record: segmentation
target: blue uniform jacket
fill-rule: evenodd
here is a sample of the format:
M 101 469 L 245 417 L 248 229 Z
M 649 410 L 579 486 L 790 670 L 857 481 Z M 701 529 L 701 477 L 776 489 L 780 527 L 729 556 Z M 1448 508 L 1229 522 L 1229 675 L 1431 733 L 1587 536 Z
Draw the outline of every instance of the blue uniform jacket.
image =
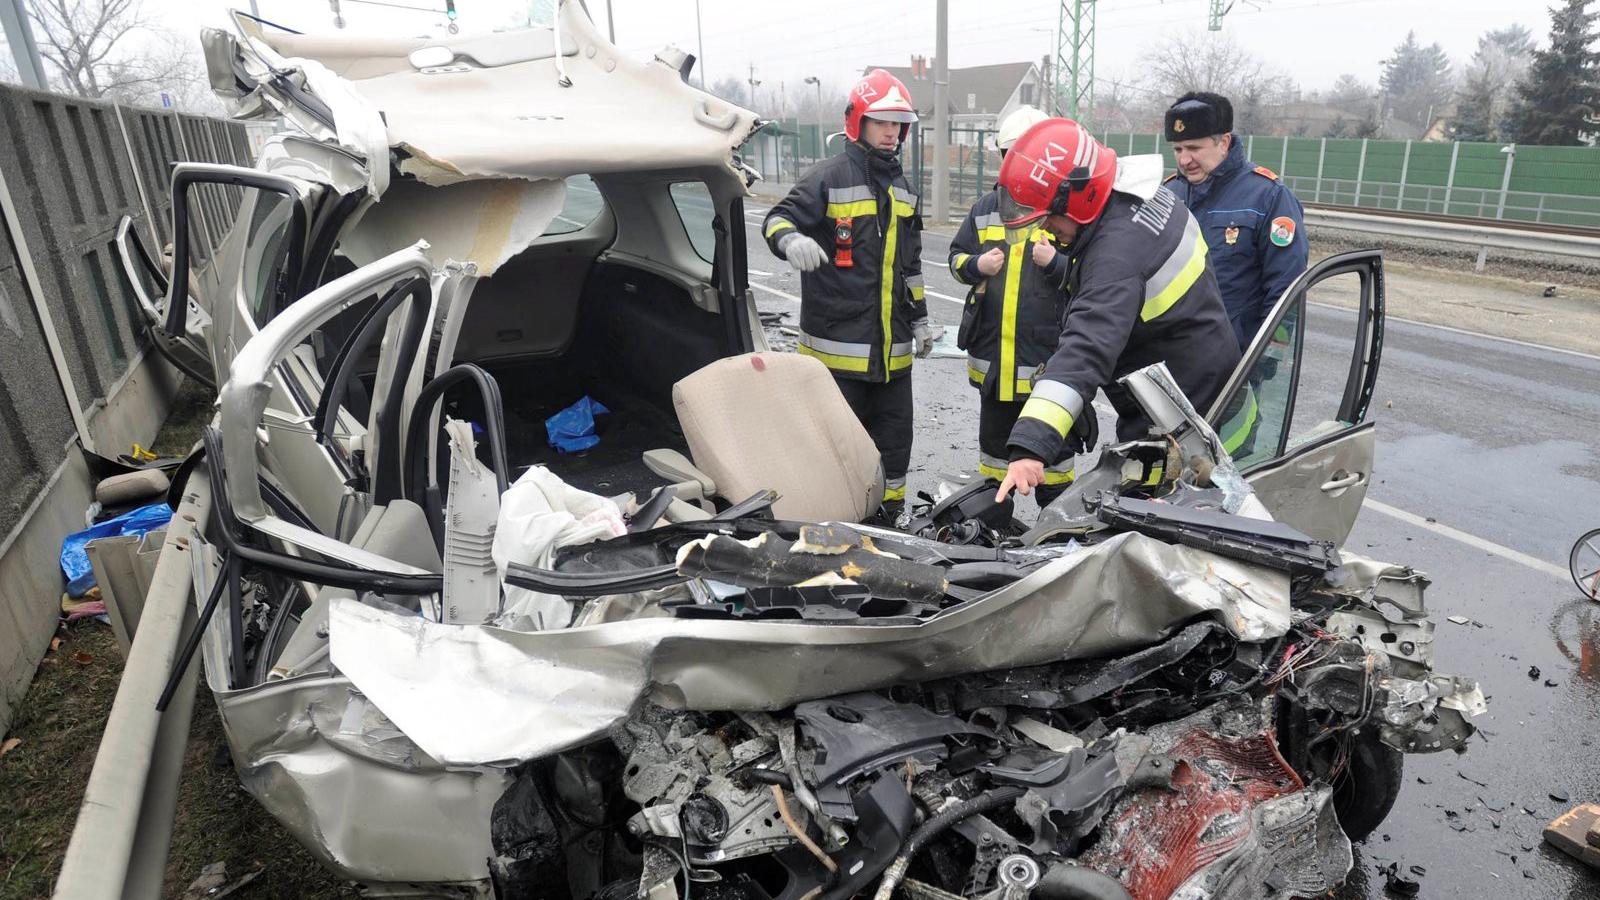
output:
M 1281 294 L 1307 268 L 1308 252 L 1301 203 L 1271 170 L 1257 166 L 1246 158 L 1242 140 L 1235 136 L 1227 158 L 1200 184 L 1191 184 L 1179 175 L 1170 176 L 1165 184 L 1185 203 L 1200 224 L 1222 297 L 1241 350 L 1246 347 Z

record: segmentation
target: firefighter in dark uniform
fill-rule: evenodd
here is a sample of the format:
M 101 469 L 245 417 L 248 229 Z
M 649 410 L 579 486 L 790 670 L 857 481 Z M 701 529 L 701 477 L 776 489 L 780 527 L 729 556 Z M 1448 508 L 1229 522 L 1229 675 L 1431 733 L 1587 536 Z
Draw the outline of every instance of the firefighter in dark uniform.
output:
M 980 394 L 978 433 L 980 474 L 998 480 L 1004 479 L 1009 460 L 1007 441 L 1028 397 L 1036 370 L 1048 360 L 1059 340 L 1066 260 L 1049 269 L 1033 264 L 1036 241 L 1047 236 L 1038 222 L 1009 232 L 1001 222 L 998 191 L 980 196 L 953 238 L 947 263 L 956 281 L 969 285 L 957 345 L 968 352 L 967 375 Z M 1047 461 L 1038 499 L 1045 506 L 1074 479 L 1074 451 L 1064 443 L 1058 457 Z M 1035 107 L 1022 106 L 1001 122 L 995 142 L 1002 156 L 1025 130 L 1048 117 Z
M 823 361 L 881 454 L 886 480 L 881 516 L 892 520 L 903 510 L 913 433 L 912 358 L 930 355 L 935 336 L 928 323 L 921 270 L 921 204 L 902 171 L 898 150 L 917 116 L 904 84 L 880 68 L 867 74 L 850 92 L 845 112 L 846 151 L 811 168 L 767 215 L 761 229 L 771 251 L 802 273 L 799 351 Z
M 1307 267 L 1308 255 L 1301 204 L 1276 173 L 1247 159 L 1241 141 L 1232 133 L 1233 113 L 1229 100 L 1213 93 L 1186 93 L 1164 113 L 1165 137 L 1176 155 L 1178 170 L 1165 183 L 1199 221 L 1210 250 L 1212 266 L 1241 351 L 1248 346 L 1279 297 Z
M 1051 267 L 1064 262 L 1067 303 L 1057 348 L 1033 382 L 1031 392 L 1008 439 L 1009 466 L 996 497 L 1002 501 L 1013 488 L 1026 495 L 1044 482 L 1046 461 L 1057 459 L 1063 444 L 1095 414 L 1091 402 L 1097 390 L 1104 390 L 1118 414 L 1118 441 L 1144 438 L 1151 424 L 1139 404 L 1114 380 L 1144 366 L 1163 361 L 1196 409 L 1206 410 L 1217 398 L 1240 358 L 1198 225 L 1172 191 L 1160 186 L 1148 199 L 1114 190 L 1117 156 L 1071 119 L 1048 119 L 1030 128 L 1015 142 L 1002 163 L 999 182 L 1001 223 L 1012 228 L 1040 222 L 1062 247 L 1040 240 L 1035 263 Z

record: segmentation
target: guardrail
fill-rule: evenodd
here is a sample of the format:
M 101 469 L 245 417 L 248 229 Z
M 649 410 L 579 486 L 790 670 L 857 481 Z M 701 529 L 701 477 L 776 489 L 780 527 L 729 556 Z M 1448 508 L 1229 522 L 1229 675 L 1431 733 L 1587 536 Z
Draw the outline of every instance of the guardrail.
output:
M 195 627 L 196 615 L 192 601 L 193 557 L 203 546 L 199 535 L 205 530 L 210 504 L 207 478 L 200 474 L 189 479 L 185 495 L 170 524 L 133 637 L 122 678 L 105 727 L 55 889 L 54 900 L 158 900 L 163 894 L 162 878 L 169 850 L 183 757 L 187 742 L 201 664 L 193 661 L 165 713 L 157 711 L 157 701 L 178 656 L 183 633 Z
M 1482 272 L 1490 249 L 1564 256 L 1589 260 L 1600 260 L 1600 236 L 1547 230 L 1537 230 L 1417 217 L 1375 214 L 1309 206 L 1305 210 L 1305 220 L 1308 226 L 1333 228 L 1421 240 L 1477 246 L 1480 250 L 1474 269 Z

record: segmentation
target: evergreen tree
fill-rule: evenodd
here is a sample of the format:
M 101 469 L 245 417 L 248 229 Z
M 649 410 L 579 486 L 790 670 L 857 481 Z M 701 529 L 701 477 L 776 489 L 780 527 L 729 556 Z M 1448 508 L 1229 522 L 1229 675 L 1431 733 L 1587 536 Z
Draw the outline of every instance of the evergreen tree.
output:
M 1477 48 L 1466 72 L 1463 84 L 1457 96 L 1456 137 L 1461 140 L 1484 141 L 1500 141 L 1508 138 L 1507 120 L 1516 85 L 1524 76 L 1531 62 L 1534 49 L 1532 33 L 1521 24 L 1489 31 L 1480 37 Z
M 1440 114 L 1451 96 L 1453 86 L 1450 62 L 1441 45 L 1436 42 L 1427 46 L 1419 45 L 1414 32 L 1408 32 L 1406 39 L 1395 49 L 1393 56 L 1384 61 L 1380 84 L 1388 113 L 1425 131 L 1432 123 L 1429 119 Z
M 1550 47 L 1535 52 L 1526 76 L 1518 85 L 1509 124 L 1511 134 L 1518 142 L 1532 144 L 1571 145 L 1581 143 L 1583 135 L 1600 129 L 1594 122 L 1600 115 L 1600 54 L 1595 49 L 1597 12 L 1588 11 L 1592 0 L 1566 0 L 1563 6 L 1551 8 Z

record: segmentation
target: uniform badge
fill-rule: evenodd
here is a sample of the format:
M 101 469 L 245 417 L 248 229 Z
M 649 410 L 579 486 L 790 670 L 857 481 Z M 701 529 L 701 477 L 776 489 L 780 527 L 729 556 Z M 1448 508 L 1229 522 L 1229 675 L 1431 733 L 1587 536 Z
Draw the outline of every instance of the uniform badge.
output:
M 1175 119 L 1173 125 L 1173 131 L 1180 134 L 1184 132 L 1186 127 L 1182 119 Z
M 1236 244 L 1239 236 L 1239 228 L 1234 226 L 1228 226 L 1224 232 L 1224 237 L 1226 245 L 1232 245 Z
M 1296 227 L 1294 220 L 1289 217 L 1279 217 L 1272 220 L 1270 224 L 1270 239 L 1273 244 L 1280 247 L 1285 247 L 1291 244 L 1294 239 Z

